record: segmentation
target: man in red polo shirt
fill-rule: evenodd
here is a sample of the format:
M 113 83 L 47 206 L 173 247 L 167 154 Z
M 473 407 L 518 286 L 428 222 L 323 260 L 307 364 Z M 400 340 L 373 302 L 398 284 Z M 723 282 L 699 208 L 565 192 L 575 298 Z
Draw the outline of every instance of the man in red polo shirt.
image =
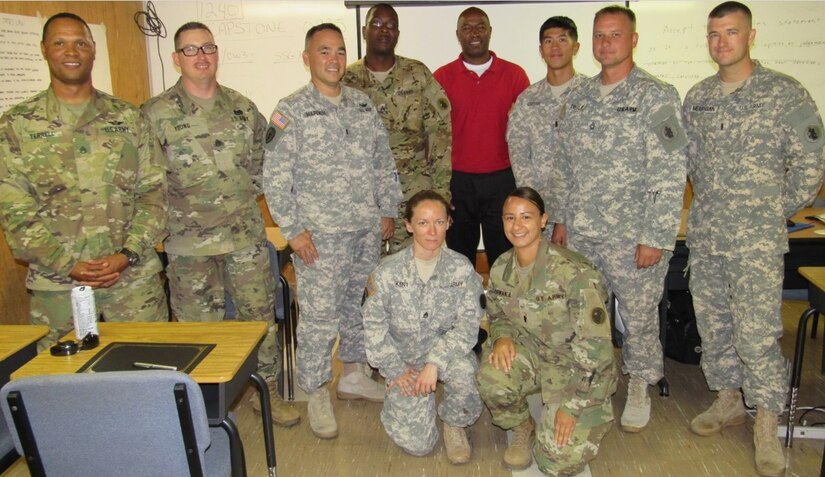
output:
M 497 57 L 489 48 L 492 29 L 486 13 L 474 6 L 463 11 L 458 18 L 456 35 L 463 51 L 458 59 L 439 68 L 433 75 L 445 91 L 452 105 L 451 118 L 453 132 L 452 143 L 452 175 L 450 186 L 453 208 L 453 224 L 447 234 L 447 243 L 450 248 L 464 254 L 474 265 L 479 239 L 479 223 L 482 229 L 485 250 L 489 265 L 511 246 L 503 234 L 501 217 L 502 205 L 507 195 L 515 186 L 505 137 L 509 111 L 519 94 L 529 86 L 529 79 L 521 67 Z

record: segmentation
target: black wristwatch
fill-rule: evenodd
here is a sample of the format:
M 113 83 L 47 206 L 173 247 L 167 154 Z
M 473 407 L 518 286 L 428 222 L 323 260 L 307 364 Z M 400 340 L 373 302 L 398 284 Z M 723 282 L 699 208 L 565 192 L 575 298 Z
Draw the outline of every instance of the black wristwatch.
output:
M 121 248 L 118 253 L 125 255 L 127 258 L 129 266 L 133 266 L 137 264 L 140 258 L 138 254 L 133 251 L 126 248 Z

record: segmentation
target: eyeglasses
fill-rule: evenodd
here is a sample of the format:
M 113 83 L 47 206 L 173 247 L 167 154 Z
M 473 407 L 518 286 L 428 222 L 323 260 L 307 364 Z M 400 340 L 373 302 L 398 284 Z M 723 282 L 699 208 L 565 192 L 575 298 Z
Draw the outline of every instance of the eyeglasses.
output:
M 193 45 L 185 46 L 177 51 L 181 53 L 185 56 L 190 57 L 196 56 L 200 50 L 207 55 L 211 55 L 216 53 L 218 49 L 218 46 L 214 44 L 206 44 L 199 47 Z
M 379 29 L 385 28 L 389 30 L 393 31 L 398 29 L 398 24 L 391 21 L 386 23 L 380 20 L 372 20 L 369 24 L 372 28 Z
M 100 343 L 98 335 L 89 333 L 79 342 L 73 340 L 59 341 L 55 345 L 50 348 L 50 353 L 55 356 L 71 356 L 79 351 L 95 349 Z

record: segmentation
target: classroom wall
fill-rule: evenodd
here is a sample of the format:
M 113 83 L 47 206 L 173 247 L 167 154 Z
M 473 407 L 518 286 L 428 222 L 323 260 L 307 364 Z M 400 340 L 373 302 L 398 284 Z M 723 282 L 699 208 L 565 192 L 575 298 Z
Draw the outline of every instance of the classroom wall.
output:
M 150 97 L 147 58 L 145 43 L 143 35 L 134 23 L 133 16 L 135 12 L 143 8 L 142 2 L 111 1 L 107 2 L 93 1 L 49 2 L 11 2 L 1 1 L 0 12 L 21 15 L 46 17 L 64 11 L 76 13 L 90 23 L 103 24 L 107 27 L 107 36 L 113 91 L 114 95 L 138 105 Z M 28 324 L 29 298 L 25 286 L 26 265 L 14 261 L 4 236 L 0 232 L 0 324 Z

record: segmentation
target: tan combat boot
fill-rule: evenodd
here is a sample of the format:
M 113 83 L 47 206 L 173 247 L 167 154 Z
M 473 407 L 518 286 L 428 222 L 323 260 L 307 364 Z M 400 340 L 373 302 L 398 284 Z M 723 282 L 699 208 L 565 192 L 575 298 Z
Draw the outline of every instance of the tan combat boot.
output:
M 341 400 L 353 400 L 362 399 L 373 402 L 384 402 L 385 386 L 371 379 L 372 371 L 368 364 L 364 363 L 344 363 L 343 370 L 339 379 L 337 387 L 337 398 Z
M 267 382 L 267 387 L 269 391 L 270 397 L 271 412 L 272 422 L 277 425 L 283 427 L 289 427 L 293 426 L 299 422 L 301 417 L 298 411 L 290 404 L 284 401 L 277 389 L 277 383 L 273 382 Z M 250 399 L 253 411 L 259 416 L 261 413 L 261 407 L 259 395 L 254 392 Z
M 532 417 L 527 417 L 529 418 L 512 429 L 512 438 L 509 446 L 505 451 L 503 460 L 506 467 L 512 470 L 521 470 L 530 467 L 532 460 L 532 449 L 535 439 L 535 424 Z
M 310 394 L 307 408 L 308 412 L 308 417 L 311 429 L 315 436 L 322 439 L 331 439 L 337 437 L 338 433 L 337 423 L 333 411 L 328 390 L 325 383 L 322 387 Z
M 471 447 L 466 435 L 465 428 L 450 426 L 444 422 L 443 429 L 443 439 L 448 460 L 452 464 L 463 464 L 469 462 L 471 455 Z
M 774 413 L 762 408 L 757 408 L 756 419 L 754 425 L 754 433 L 755 461 L 757 473 L 762 476 L 767 477 L 776 477 L 785 475 L 785 458 L 778 437 L 778 416 Z
M 746 418 L 746 411 L 743 403 L 741 394 L 738 389 L 725 389 L 719 391 L 715 400 L 708 409 L 695 417 L 690 424 L 690 430 L 694 433 L 701 436 L 711 436 L 719 433 L 723 427 L 745 424 Z
M 641 378 L 631 374 L 628 385 L 627 398 L 623 413 L 620 420 L 621 428 L 624 432 L 635 433 L 641 432 L 648 423 L 650 418 L 651 401 L 648 395 L 648 383 Z

